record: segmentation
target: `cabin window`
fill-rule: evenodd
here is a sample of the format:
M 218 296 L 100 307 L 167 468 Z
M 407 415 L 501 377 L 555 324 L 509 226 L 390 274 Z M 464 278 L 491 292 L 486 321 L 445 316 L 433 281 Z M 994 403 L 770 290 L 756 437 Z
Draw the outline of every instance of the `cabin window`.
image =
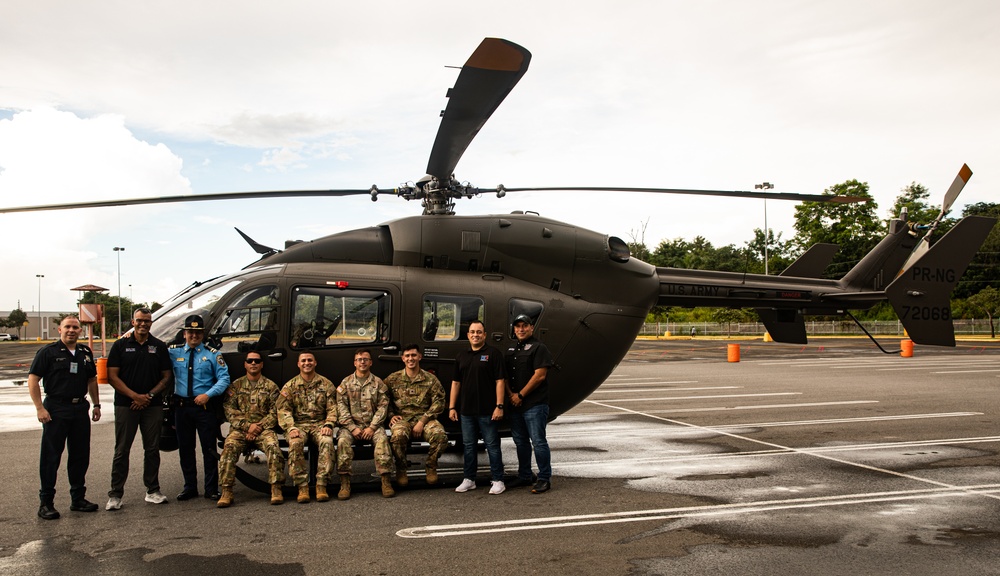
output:
M 423 306 L 422 339 L 426 342 L 433 342 L 467 340 L 467 334 L 470 323 L 476 320 L 482 320 L 484 316 L 484 302 L 481 298 L 473 296 L 440 295 L 433 294 L 424 296 Z
M 383 343 L 388 340 L 389 331 L 388 326 L 390 307 L 390 297 L 388 293 L 380 291 L 315 287 L 295 287 L 292 294 L 292 312 L 290 346 L 294 349 L 337 346 L 355 346 L 363 344 Z
M 536 325 L 544 309 L 544 305 L 540 302 L 524 299 L 514 298 L 509 301 L 508 310 L 508 321 L 509 335 L 512 339 L 516 339 L 513 330 L 512 323 L 516 317 L 523 314 L 529 316 L 532 320 L 532 325 Z
M 230 303 L 218 326 L 213 333 L 216 338 L 223 343 L 223 350 L 227 352 L 235 350 L 242 353 L 251 350 L 269 351 L 277 346 L 277 337 L 279 298 L 278 287 L 273 285 L 264 285 L 247 290 Z

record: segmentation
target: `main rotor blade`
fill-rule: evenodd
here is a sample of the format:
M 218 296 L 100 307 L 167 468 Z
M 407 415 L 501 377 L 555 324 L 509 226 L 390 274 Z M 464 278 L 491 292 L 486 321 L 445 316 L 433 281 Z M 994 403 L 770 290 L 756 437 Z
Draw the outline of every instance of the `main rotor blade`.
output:
M 146 204 L 176 203 L 198 201 L 296 197 L 333 197 L 371 194 L 371 189 L 357 190 L 346 190 L 313 190 L 279 191 L 234 192 L 190 195 L 182 195 L 146 198 L 119 199 L 85 202 L 13 207 L 0 207 L 0 213 L 30 212 L 82 208 L 109 207 Z
M 427 173 L 443 182 L 448 182 L 465 150 L 485 123 L 527 70 L 531 55 L 525 48 L 508 41 L 495 38 L 485 38 L 462 68 L 454 87 L 448 93 L 449 102 L 442 114 L 442 119 L 428 162 Z
M 871 201 L 870 197 L 841 196 L 826 194 L 811 194 L 768 192 L 732 191 L 685 189 L 651 188 L 619 187 L 545 187 L 523 188 L 510 188 L 504 187 L 503 190 L 507 192 L 562 191 L 571 191 L 630 192 L 718 196 L 784 200 L 803 202 L 855 203 Z

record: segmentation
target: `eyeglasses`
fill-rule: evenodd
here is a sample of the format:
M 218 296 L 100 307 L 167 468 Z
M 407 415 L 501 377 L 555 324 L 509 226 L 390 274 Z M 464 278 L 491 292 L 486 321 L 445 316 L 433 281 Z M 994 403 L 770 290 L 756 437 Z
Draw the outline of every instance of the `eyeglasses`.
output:
M 369 358 L 357 358 L 356 357 L 355 362 L 364 363 L 369 363 L 373 361 Z
M 260 358 L 249 358 L 245 360 L 246 363 L 251 364 L 258 364 L 263 362 L 264 361 Z
M 151 320 L 136 319 L 132 321 L 136 324 L 151 324 L 154 322 Z

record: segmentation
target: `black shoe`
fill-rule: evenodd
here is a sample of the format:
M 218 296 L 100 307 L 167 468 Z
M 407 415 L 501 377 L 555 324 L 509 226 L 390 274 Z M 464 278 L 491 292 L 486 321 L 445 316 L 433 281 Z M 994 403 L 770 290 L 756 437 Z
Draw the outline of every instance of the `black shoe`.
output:
M 206 492 L 204 495 L 205 498 L 210 500 L 217 501 L 221 498 L 221 494 L 217 489 L 216 491 L 210 492 Z
M 198 492 L 195 490 L 185 490 L 178 494 L 176 498 L 179 501 L 185 501 L 194 498 L 198 497 Z
M 46 520 L 51 520 L 60 518 L 60 513 L 54 508 L 53 504 L 49 503 L 45 503 L 40 505 L 39 509 L 37 514 L 39 518 Z
M 546 480 L 538 480 L 532 488 L 531 492 L 535 494 L 539 494 L 548 491 L 551 487 L 550 482 Z
M 518 477 L 511 481 L 506 483 L 506 488 L 514 488 L 532 485 L 535 481 L 534 474 L 531 479 L 525 479 Z
M 98 510 L 98 505 L 94 503 L 90 502 L 85 499 L 73 500 L 70 507 L 70 511 L 85 512 L 94 512 Z

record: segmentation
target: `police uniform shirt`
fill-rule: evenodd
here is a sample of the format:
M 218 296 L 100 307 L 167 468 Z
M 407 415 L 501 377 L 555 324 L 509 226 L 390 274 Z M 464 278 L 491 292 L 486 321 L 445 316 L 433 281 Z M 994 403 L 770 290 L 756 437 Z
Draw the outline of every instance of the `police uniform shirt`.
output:
M 171 370 L 171 363 L 166 344 L 162 341 L 150 335 L 144 344 L 140 344 L 132 334 L 114 342 L 108 356 L 108 368 L 119 368 L 119 377 L 132 391 L 142 394 L 148 394 L 161 379 L 162 371 Z M 114 402 L 115 406 L 131 406 L 132 402 L 130 398 L 115 389 Z
M 190 349 L 186 343 L 170 346 L 168 350 L 174 375 L 174 394 L 181 397 L 193 398 L 201 394 L 206 394 L 212 398 L 220 396 L 228 387 L 230 383 L 230 378 L 227 366 L 220 351 L 203 343 L 195 347 L 193 375 L 193 390 L 188 390 L 188 368 L 191 356 Z
M 550 367 L 554 365 L 551 354 L 545 345 L 533 336 L 521 341 L 516 341 L 506 352 L 506 366 L 512 392 L 519 392 L 530 380 L 537 369 Z M 523 410 L 539 404 L 549 404 L 548 378 L 546 377 L 531 390 L 517 409 Z
M 470 416 L 487 416 L 492 415 L 497 403 L 496 381 L 505 378 L 504 362 L 500 351 L 486 344 L 483 348 L 475 351 L 470 348 L 457 354 L 456 359 L 456 372 L 453 380 L 460 382 L 459 412 L 463 415 Z
M 88 393 L 88 381 L 96 376 L 97 370 L 92 351 L 85 345 L 77 343 L 72 354 L 60 339 L 43 347 L 37 352 L 28 373 L 41 377 L 42 385 L 46 395 L 63 399 L 82 398 Z

